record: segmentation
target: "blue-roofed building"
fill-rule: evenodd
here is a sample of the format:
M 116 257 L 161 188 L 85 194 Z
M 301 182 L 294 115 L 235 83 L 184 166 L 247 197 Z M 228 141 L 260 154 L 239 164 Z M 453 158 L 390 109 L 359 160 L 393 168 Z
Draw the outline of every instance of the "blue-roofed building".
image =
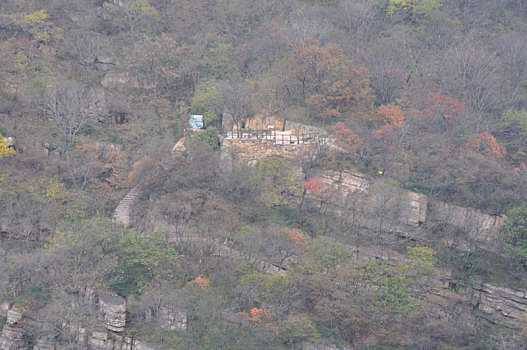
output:
M 189 118 L 189 123 L 192 129 L 202 129 L 204 128 L 203 115 L 191 115 Z

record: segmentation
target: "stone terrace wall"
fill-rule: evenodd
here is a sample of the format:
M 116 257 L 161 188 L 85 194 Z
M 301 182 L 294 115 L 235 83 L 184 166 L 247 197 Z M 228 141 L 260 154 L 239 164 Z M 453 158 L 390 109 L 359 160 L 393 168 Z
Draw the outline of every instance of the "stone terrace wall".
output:
M 298 144 L 288 145 L 275 144 L 270 140 L 262 140 L 258 141 L 239 139 L 224 139 L 222 145 L 222 157 L 230 158 L 231 162 L 233 157 L 239 161 L 248 163 L 252 165 L 264 158 L 269 156 L 278 155 L 288 158 L 293 158 L 299 155 L 309 147 L 312 145 L 296 145 Z M 234 156 L 228 150 L 229 146 L 234 146 L 238 147 L 240 151 Z

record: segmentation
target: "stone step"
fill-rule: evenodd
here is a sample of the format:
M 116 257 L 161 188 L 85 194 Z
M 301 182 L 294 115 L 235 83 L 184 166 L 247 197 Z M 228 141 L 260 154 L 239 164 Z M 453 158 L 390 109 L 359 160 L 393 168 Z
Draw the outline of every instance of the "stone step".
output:
M 140 194 L 140 190 L 136 187 L 135 187 L 124 197 L 116 208 L 113 217 L 115 221 L 120 223 L 125 226 L 129 226 L 130 222 L 130 213 L 131 207 Z

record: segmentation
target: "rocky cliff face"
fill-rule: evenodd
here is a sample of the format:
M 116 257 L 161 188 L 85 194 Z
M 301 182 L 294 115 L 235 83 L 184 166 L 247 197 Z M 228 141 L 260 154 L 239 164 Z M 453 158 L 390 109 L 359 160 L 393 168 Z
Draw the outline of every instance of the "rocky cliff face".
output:
M 498 232 L 499 228 L 505 219 L 505 216 L 491 216 L 474 209 L 457 206 L 435 200 L 429 200 L 429 215 L 431 221 L 450 225 L 467 233 L 468 237 L 463 238 L 457 236 L 457 240 L 449 243 L 451 245 L 455 245 L 458 250 L 468 250 L 473 249 L 472 245 L 480 249 L 496 253 L 500 253 Z
M 521 322 L 527 314 L 527 290 L 521 291 L 516 291 L 508 288 L 495 286 L 490 284 L 483 284 L 467 290 L 462 294 L 455 291 L 456 284 L 449 272 L 442 270 L 434 277 L 429 279 L 427 285 L 428 291 L 425 296 L 425 299 L 432 304 L 445 309 L 448 305 L 451 309 L 453 305 L 458 304 L 461 309 L 460 314 L 465 314 L 464 317 L 470 314 L 467 310 L 475 309 L 479 310 L 488 315 L 489 319 L 499 320 L 510 327 L 514 328 L 519 327 Z M 401 263 L 406 261 L 406 257 L 390 249 L 373 246 L 357 246 L 350 248 L 353 256 L 362 260 L 374 259 L 381 260 L 390 265 Z
M 310 199 L 318 203 L 323 201 L 332 208 L 327 213 L 350 216 L 349 204 L 352 203 L 354 207 L 354 215 L 360 225 L 370 228 L 376 228 L 379 224 L 378 218 L 380 213 L 388 218 L 382 225 L 384 230 L 398 233 L 404 236 L 409 236 L 417 228 L 424 224 L 441 224 L 453 226 L 467 233 L 466 238 L 458 235 L 453 242 L 448 240 L 447 244 L 463 251 L 477 248 L 499 254 L 498 230 L 505 218 L 504 216 L 492 216 L 471 208 L 461 207 L 431 199 L 425 195 L 387 185 L 383 187 L 367 180 L 365 175 L 347 171 L 326 171 L 319 175 L 326 188 L 326 194 L 310 195 Z
M 125 328 L 126 324 L 126 304 L 125 299 L 117 295 L 108 292 L 99 293 L 99 311 L 100 317 L 105 323 L 107 329 L 111 331 L 118 332 L 123 332 Z
M 5 311 L 6 317 L 6 323 L 4 326 L 0 335 L 0 350 L 23 350 L 27 349 L 25 340 L 24 336 L 23 323 L 22 324 L 23 317 L 22 308 L 16 306 L 12 306 L 8 303 L 4 303 L 2 306 L 2 310 Z

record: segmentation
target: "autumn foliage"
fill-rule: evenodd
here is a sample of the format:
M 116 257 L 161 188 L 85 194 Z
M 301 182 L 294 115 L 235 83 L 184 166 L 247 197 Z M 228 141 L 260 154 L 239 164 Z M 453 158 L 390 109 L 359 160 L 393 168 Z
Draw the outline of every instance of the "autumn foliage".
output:
M 451 97 L 433 93 L 429 96 L 432 102 L 432 106 L 427 111 L 432 112 L 438 113 L 445 118 L 448 119 L 452 118 L 455 114 L 461 111 L 465 108 L 465 104 L 461 101 Z
M 366 69 L 353 65 L 338 45 L 321 46 L 319 42 L 311 37 L 306 40 L 298 43 L 296 54 L 292 56 L 289 62 L 289 69 L 288 80 L 301 84 L 301 95 L 304 99 L 306 105 L 316 110 L 319 117 L 323 119 L 340 117 L 344 113 L 350 112 L 352 116 L 366 117 L 373 109 L 373 91 L 370 87 L 370 79 Z
M 467 143 L 467 147 L 477 152 L 484 154 L 491 155 L 501 158 L 507 154 L 505 147 L 499 144 L 493 135 L 485 131 L 481 133 L 475 137 L 470 138 Z
M 338 122 L 333 125 L 330 128 L 331 133 L 335 136 L 340 147 L 347 148 L 352 148 L 358 144 L 358 137 L 351 129 L 347 127 L 345 123 L 341 122 Z
M 195 285 L 202 289 L 207 289 L 211 284 L 210 280 L 208 278 L 201 275 L 199 275 L 188 283 L 189 286 Z
M 10 143 L 9 141 L 0 134 L 0 158 L 6 157 L 15 153 L 15 151 L 13 148 L 9 147 Z
M 297 230 L 293 229 L 286 228 L 281 231 L 281 232 L 287 236 L 290 240 L 298 243 L 302 245 L 308 242 L 307 241 L 305 234 Z
M 378 118 L 382 120 L 384 124 L 381 128 L 374 131 L 374 133 L 382 138 L 387 136 L 397 128 L 401 126 L 405 118 L 405 117 L 400 107 L 392 103 L 380 106 L 377 112 Z
M 320 179 L 316 177 L 313 177 L 307 181 L 303 182 L 302 186 L 306 192 L 315 194 L 320 192 L 320 190 L 324 188 L 324 184 L 321 179 Z
M 133 166 L 132 171 L 130 172 L 128 177 L 130 181 L 134 180 L 139 174 L 141 174 L 154 166 L 154 162 L 148 157 L 145 157 L 140 160 L 134 163 Z
M 279 332 L 278 328 L 272 321 L 271 323 L 272 313 L 264 308 L 251 308 L 248 313 L 245 311 L 238 314 L 248 319 L 252 326 L 263 326 L 268 327 L 274 331 L 277 335 Z

